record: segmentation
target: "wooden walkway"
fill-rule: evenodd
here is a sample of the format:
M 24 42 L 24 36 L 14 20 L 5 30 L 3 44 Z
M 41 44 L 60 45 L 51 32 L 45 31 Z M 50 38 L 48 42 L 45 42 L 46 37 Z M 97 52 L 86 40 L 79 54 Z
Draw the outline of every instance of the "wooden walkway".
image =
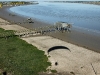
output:
M 0 25 L 9 25 L 11 23 L 7 22 L 0 22 Z
M 61 26 L 63 25 L 56 25 L 52 26 L 48 26 L 35 28 L 28 30 L 30 29 L 17 31 L 12 32 L 8 32 L 0 33 L 0 37 L 4 37 L 15 36 L 24 37 L 28 37 L 39 36 L 44 35 L 48 33 L 55 32 L 63 32 L 61 33 L 66 32 L 70 32 L 70 27 L 69 26 L 63 27 Z
M 42 27 L 36 28 L 29 30 L 25 30 L 17 31 L 14 33 L 20 37 L 29 37 L 43 35 L 48 34 L 54 32 L 63 32 L 61 33 L 66 32 L 70 32 L 69 28 L 67 29 L 66 27 L 65 29 L 60 26 L 45 26 L 47 27 Z

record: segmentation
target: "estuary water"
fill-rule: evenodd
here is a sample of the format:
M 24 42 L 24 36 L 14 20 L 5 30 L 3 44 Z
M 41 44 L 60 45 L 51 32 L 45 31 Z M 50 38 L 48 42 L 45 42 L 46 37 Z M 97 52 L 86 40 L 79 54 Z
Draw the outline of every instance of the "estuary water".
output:
M 40 4 L 35 5 L 31 5 L 19 6 L 10 8 L 10 12 L 11 11 L 18 14 L 28 17 L 35 18 L 35 19 L 43 21 L 48 23 L 53 24 L 56 22 L 61 21 L 65 22 L 72 23 L 74 27 L 86 30 L 88 30 L 100 33 L 100 6 L 98 5 L 86 4 L 70 3 L 57 3 L 43 2 L 38 3 Z

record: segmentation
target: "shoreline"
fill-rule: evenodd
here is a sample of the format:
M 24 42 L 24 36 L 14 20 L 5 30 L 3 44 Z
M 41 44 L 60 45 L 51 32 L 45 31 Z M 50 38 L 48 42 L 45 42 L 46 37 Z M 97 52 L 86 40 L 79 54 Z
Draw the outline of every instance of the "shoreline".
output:
M 100 54 L 100 45 L 99 47 L 100 43 L 100 36 L 96 36 L 91 34 L 85 33 L 81 31 L 81 32 L 77 30 L 73 29 L 72 29 L 71 33 L 62 33 L 58 32 L 56 33 L 52 33 L 48 34 L 48 35 L 59 39 L 63 41 L 71 43 L 85 48 L 90 49 L 96 52 L 99 52 Z M 33 19 L 34 23 L 32 24 L 26 24 L 22 22 L 27 19 L 27 17 L 23 17 L 17 14 L 14 15 L 16 16 L 9 16 L 9 13 L 12 13 L 7 11 L 7 9 L 11 8 L 9 7 L 2 7 L 4 8 L 0 9 L 0 17 L 10 22 L 13 21 L 17 22 L 21 22 L 20 26 L 30 29 L 40 27 L 41 26 L 42 27 L 50 25 L 49 24 L 39 21 L 35 19 Z

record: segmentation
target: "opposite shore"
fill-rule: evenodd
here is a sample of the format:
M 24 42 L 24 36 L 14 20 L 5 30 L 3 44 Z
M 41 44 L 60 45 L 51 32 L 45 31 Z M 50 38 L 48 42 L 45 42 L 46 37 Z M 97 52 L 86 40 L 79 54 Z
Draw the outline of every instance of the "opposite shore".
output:
M 59 2 L 59 3 L 83 3 L 83 4 L 94 4 L 94 5 L 100 5 L 100 1 L 49 1 L 49 2 Z M 47 1 L 48 2 L 48 1 Z

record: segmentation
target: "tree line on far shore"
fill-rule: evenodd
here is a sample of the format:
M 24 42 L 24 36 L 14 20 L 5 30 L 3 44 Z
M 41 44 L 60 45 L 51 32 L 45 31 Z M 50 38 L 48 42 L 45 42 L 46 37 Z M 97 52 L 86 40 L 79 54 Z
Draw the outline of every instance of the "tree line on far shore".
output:
M 45 1 L 48 2 L 53 2 L 66 3 L 80 3 L 87 4 L 91 4 L 100 5 L 100 1 Z

